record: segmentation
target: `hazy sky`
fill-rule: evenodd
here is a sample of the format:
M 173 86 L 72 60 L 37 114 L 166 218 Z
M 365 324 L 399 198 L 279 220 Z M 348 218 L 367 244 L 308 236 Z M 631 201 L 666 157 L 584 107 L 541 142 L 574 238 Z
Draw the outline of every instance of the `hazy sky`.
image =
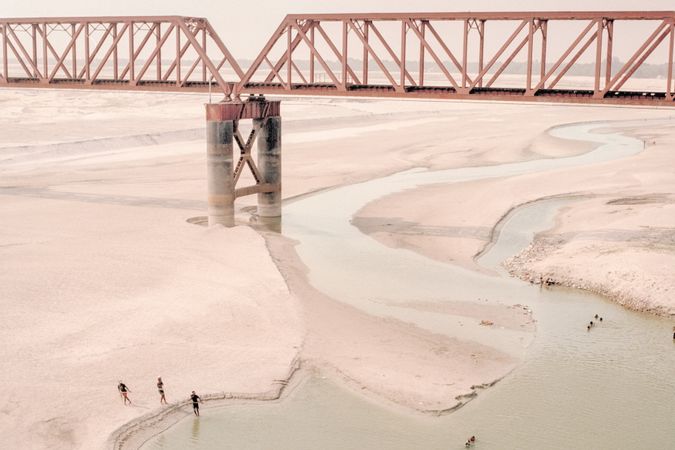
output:
M 480 0 L 462 1 L 440 0 L 343 0 L 336 1 L 304 0 L 285 1 L 281 0 L 187 0 L 0 0 L 0 17 L 119 15 L 177 15 L 200 16 L 208 18 L 231 51 L 239 58 L 251 58 L 257 54 L 281 20 L 287 13 L 346 12 L 466 11 L 573 10 L 675 10 L 675 0 L 583 0 Z

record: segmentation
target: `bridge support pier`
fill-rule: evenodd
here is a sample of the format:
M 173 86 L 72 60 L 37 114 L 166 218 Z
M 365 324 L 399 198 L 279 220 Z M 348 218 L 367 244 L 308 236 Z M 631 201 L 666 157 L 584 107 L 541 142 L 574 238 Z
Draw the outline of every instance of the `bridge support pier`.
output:
M 212 226 L 217 224 L 229 227 L 234 226 L 234 199 L 233 166 L 233 120 L 217 121 L 207 120 L 207 173 L 208 195 L 208 225 Z
M 252 194 L 258 194 L 258 215 L 262 218 L 281 217 L 281 122 L 279 101 L 268 101 L 262 97 L 251 96 L 247 102 L 230 102 L 206 104 L 207 137 L 208 226 L 219 224 L 228 227 L 234 226 L 234 200 L 239 197 Z M 251 175 L 255 181 L 254 185 L 236 188 L 246 166 L 250 169 Z M 246 141 L 240 132 L 240 120 L 251 119 L 253 123 L 253 128 Z M 257 165 L 253 159 L 251 152 L 256 139 L 258 152 Z M 234 142 L 240 150 L 238 160 L 234 164 Z
M 258 205 L 257 212 L 260 217 L 280 217 L 282 196 L 281 189 L 281 117 L 269 117 L 265 119 L 254 119 L 254 127 L 259 127 L 259 134 L 257 139 L 258 159 L 258 166 L 262 178 L 261 182 L 270 185 L 279 186 L 279 188 L 271 192 L 262 192 L 258 193 Z

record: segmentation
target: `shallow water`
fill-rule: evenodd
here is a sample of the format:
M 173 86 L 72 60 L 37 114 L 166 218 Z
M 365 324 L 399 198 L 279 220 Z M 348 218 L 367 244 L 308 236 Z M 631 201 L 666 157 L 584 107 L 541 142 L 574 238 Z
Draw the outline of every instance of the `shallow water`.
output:
M 604 142 L 597 150 L 575 157 L 433 172 L 415 170 L 310 196 L 284 208 L 284 234 L 300 241 L 297 252 L 310 269 L 310 282 L 327 294 L 375 315 L 396 317 L 433 331 L 455 336 L 460 317 L 415 311 L 414 301 L 475 301 L 478 297 L 492 304 L 527 304 L 534 309 L 539 329 L 522 365 L 502 381 L 453 414 L 435 418 L 389 410 L 325 380 L 310 379 L 281 402 L 231 405 L 214 410 L 199 419 L 186 419 L 146 444 L 146 449 L 219 448 L 357 449 L 462 448 L 467 436 L 476 433 L 481 448 L 501 449 L 636 448 L 671 448 L 675 438 L 675 345 L 670 338 L 671 321 L 633 313 L 594 295 L 563 288 L 542 289 L 505 276 L 486 276 L 427 259 L 410 251 L 385 247 L 348 224 L 352 215 L 365 204 L 384 195 L 423 184 L 504 176 L 601 162 L 640 152 L 643 143 L 620 135 L 594 135 L 590 130 L 601 125 L 564 126 L 551 132 L 560 137 Z M 499 261 L 525 247 L 537 230 L 549 228 L 556 209 L 569 200 L 554 199 L 517 208 L 503 224 L 497 243 L 481 258 L 480 264 L 497 269 Z M 463 318 L 462 336 L 515 355 L 524 352 L 525 334 L 510 330 L 487 330 Z M 597 313 L 606 319 L 589 333 L 584 325 Z

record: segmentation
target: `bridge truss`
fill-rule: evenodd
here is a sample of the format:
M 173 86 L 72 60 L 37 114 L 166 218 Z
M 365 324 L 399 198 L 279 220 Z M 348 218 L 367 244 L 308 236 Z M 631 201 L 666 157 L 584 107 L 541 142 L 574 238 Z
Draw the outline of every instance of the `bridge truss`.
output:
M 247 70 L 243 70 L 206 19 L 174 16 L 0 19 L 1 87 L 24 87 L 177 91 L 206 91 L 210 89 L 236 101 L 242 94 L 259 94 L 497 100 L 626 104 L 674 105 L 673 55 L 675 43 L 675 12 L 560 12 L 288 15 Z M 644 85 L 636 75 L 650 65 L 661 67 L 659 85 Z M 626 61 L 620 63 L 613 55 L 617 41 L 634 50 Z M 640 35 L 629 32 L 631 26 L 643 29 Z
M 210 84 L 227 96 L 231 95 L 235 82 L 245 74 L 206 18 L 169 17 L 107 17 L 0 19 L 0 51 L 2 55 L 2 72 L 0 76 L 0 85 L 12 87 L 43 87 L 58 88 L 178 91 L 207 91 Z

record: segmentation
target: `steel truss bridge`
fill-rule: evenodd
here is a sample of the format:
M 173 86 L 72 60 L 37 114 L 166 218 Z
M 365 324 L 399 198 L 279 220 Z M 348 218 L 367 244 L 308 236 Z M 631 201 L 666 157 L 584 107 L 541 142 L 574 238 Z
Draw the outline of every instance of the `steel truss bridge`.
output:
M 0 87 L 201 92 L 213 90 L 236 102 L 244 94 L 415 98 L 660 105 L 674 106 L 673 56 L 675 43 L 675 11 L 659 12 L 542 12 L 347 14 L 287 15 L 246 70 L 242 68 L 206 18 L 172 16 L 142 17 L 81 17 L 0 19 Z M 638 71 L 650 64 L 664 68 L 657 88 L 635 88 Z M 628 60 L 619 64 L 613 56 L 615 42 L 627 42 L 633 50 Z M 636 25 L 645 30 L 643 37 L 635 38 L 627 30 Z M 553 52 L 551 42 L 564 50 Z M 582 71 L 585 77 L 574 76 Z

